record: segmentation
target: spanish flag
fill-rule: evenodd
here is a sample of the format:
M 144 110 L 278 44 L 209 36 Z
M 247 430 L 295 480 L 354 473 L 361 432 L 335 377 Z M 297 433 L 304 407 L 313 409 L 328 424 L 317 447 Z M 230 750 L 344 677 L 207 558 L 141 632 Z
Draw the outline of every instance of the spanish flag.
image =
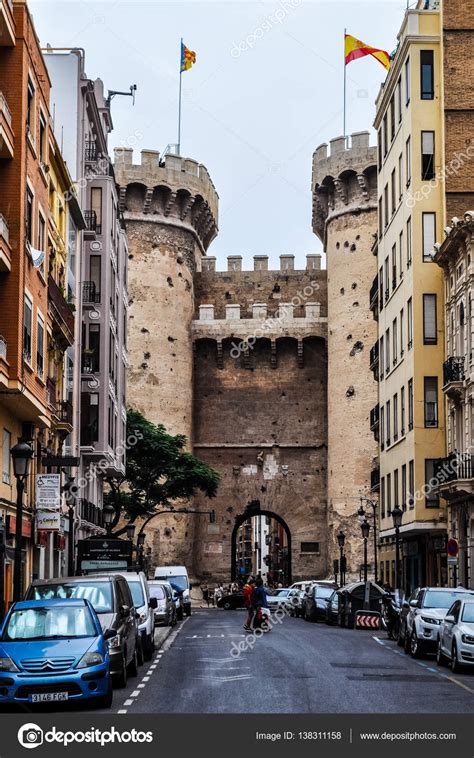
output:
M 196 61 L 196 52 L 192 51 L 185 46 L 183 42 L 181 42 L 181 66 L 180 70 L 183 72 L 190 69 Z
M 372 47 L 351 35 L 345 34 L 345 63 L 346 65 L 352 61 L 370 54 L 379 61 L 387 70 L 390 69 L 390 56 L 386 51 Z

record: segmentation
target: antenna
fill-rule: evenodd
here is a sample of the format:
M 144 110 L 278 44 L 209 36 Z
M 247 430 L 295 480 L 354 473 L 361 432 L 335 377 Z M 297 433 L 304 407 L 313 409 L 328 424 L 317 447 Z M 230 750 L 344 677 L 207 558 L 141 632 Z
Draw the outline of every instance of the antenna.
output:
M 134 106 L 135 102 L 135 94 L 137 90 L 137 85 L 133 83 L 130 87 L 128 92 L 111 90 L 108 90 L 108 94 L 106 102 L 107 105 L 110 109 L 111 102 L 114 97 L 118 95 L 121 96 L 128 96 L 132 97 L 132 102 Z

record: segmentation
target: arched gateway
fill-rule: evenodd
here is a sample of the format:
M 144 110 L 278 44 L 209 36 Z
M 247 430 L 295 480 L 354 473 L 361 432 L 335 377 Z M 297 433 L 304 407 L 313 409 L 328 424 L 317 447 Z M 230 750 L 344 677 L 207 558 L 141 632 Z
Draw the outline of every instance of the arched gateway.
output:
M 236 517 L 232 533 L 231 554 L 231 575 L 233 582 L 247 577 L 249 574 L 256 575 L 260 574 L 270 581 L 279 582 L 287 587 L 292 581 L 292 545 L 290 529 L 284 519 L 276 513 L 267 509 L 261 509 L 259 499 L 250 502 L 243 513 Z

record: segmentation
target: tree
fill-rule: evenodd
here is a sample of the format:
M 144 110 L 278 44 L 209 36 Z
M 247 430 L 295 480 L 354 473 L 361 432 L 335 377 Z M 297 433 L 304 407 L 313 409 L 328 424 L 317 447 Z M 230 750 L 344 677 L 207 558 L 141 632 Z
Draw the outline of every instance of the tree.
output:
M 127 444 L 125 477 L 121 481 L 109 480 L 110 490 L 104 497 L 104 504 L 112 504 L 117 511 L 111 528 L 115 527 L 123 513 L 132 522 L 139 518 L 145 518 L 162 508 L 173 508 L 173 502 L 178 499 L 189 499 L 199 490 L 209 498 L 215 497 L 220 479 L 219 473 L 194 456 L 185 451 L 186 437 L 182 435 L 173 436 L 167 433 L 164 425 L 156 425 L 148 420 L 138 411 L 129 409 L 127 413 L 127 425 L 126 436 Z

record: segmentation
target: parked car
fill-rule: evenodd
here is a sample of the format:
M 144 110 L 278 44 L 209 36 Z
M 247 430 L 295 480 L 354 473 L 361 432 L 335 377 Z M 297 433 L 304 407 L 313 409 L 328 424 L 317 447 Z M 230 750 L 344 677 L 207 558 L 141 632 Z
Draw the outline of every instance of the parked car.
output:
M 273 594 L 267 594 L 267 604 L 270 611 L 275 611 L 281 608 L 290 607 L 291 601 L 289 598 L 290 588 L 280 588 L 275 590 Z
M 399 647 L 404 647 L 407 653 L 409 650 L 409 639 L 407 633 L 407 624 L 406 620 L 410 609 L 410 602 L 417 598 L 420 588 L 416 588 L 410 597 L 403 600 L 400 613 L 399 630 L 397 643 Z
M 474 666 L 474 598 L 468 600 L 464 599 L 459 599 L 454 602 L 440 625 L 437 653 L 437 665 L 443 665 L 450 661 L 453 673 L 458 673 L 464 666 Z
M 243 592 L 239 591 L 222 595 L 217 602 L 217 607 L 227 610 L 231 609 L 244 608 L 244 596 Z
M 154 637 L 155 627 L 154 611 L 157 607 L 157 599 L 150 596 L 147 580 L 143 571 L 132 571 L 121 574 L 124 578 L 129 586 L 134 605 L 138 616 L 138 633 L 141 640 L 141 644 L 143 652 L 143 656 L 146 661 L 151 660 L 155 647 Z
M 426 653 L 437 651 L 440 626 L 448 611 L 456 600 L 474 598 L 474 593 L 462 588 L 450 589 L 452 588 L 426 587 L 420 589 L 415 597 L 410 598 L 410 608 L 406 617 L 405 648 L 406 652 L 410 652 L 413 657 L 417 658 Z
M 187 570 L 185 566 L 163 566 L 155 568 L 154 579 L 169 581 L 171 585 L 181 596 L 182 602 L 178 614 L 178 618 L 182 619 L 184 614 L 190 616 L 192 611 L 189 578 Z
M 94 608 L 104 632 L 108 637 L 108 645 L 110 656 L 110 669 L 114 684 L 120 687 L 126 686 L 128 676 L 137 676 L 137 667 L 142 658 L 142 651 L 133 599 L 128 584 L 120 574 L 110 575 L 95 575 L 37 580 L 31 584 L 26 594 L 26 600 L 63 599 L 87 599 Z M 107 634 L 114 629 L 115 635 Z
M 93 701 L 100 707 L 111 707 L 113 698 L 110 671 L 110 657 L 106 639 L 114 637 L 116 630 L 110 629 L 104 634 L 98 617 L 89 601 L 85 599 L 51 600 L 42 599 L 16 602 L 11 607 L 2 626 L 0 637 L 0 703 L 30 704 L 84 700 Z
M 330 598 L 334 591 L 332 587 L 325 585 L 315 584 L 305 596 L 303 608 L 303 618 L 307 621 L 326 621 L 326 611 L 327 605 L 326 601 Z
M 288 601 L 290 605 L 290 615 L 295 617 L 299 617 L 303 615 L 303 606 L 305 595 L 305 591 L 300 589 L 295 588 L 289 590 L 288 597 Z
M 339 603 L 339 594 L 337 590 L 333 590 L 330 596 L 326 600 L 326 615 L 325 620 L 327 625 L 333 625 L 338 623 Z
M 154 617 L 155 625 L 162 623 L 166 626 L 175 626 L 177 622 L 177 610 L 175 601 L 173 597 L 173 591 L 171 586 L 168 582 L 156 581 L 148 581 L 148 585 L 151 598 L 156 598 L 157 602 L 157 607 L 154 611 Z

